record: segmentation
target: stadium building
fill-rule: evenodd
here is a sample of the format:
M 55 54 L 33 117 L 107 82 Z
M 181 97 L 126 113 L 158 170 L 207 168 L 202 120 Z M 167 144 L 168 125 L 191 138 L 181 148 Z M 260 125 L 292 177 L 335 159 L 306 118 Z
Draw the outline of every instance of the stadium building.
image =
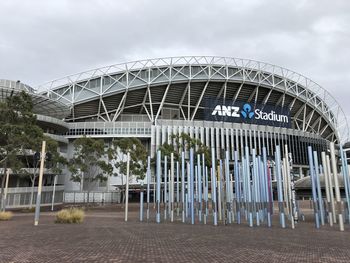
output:
M 349 129 L 345 115 L 340 106 L 329 92 L 310 79 L 290 70 L 266 63 L 250 60 L 233 58 L 197 56 L 199 57 L 179 57 L 152 59 L 125 63 L 95 69 L 58 79 L 36 87 L 36 92 L 30 91 L 34 98 L 39 97 L 47 100 L 36 104 L 39 110 L 46 102 L 51 107 L 49 111 L 45 110 L 45 120 L 40 120 L 47 130 L 66 145 L 61 147 L 68 157 L 72 156 L 73 150 L 72 141 L 84 135 L 104 139 L 107 147 L 113 138 L 128 137 L 136 137 L 141 139 L 149 150 L 150 155 L 154 156 L 159 146 L 165 142 L 173 143 L 170 135 L 184 132 L 200 140 L 209 147 L 215 147 L 218 158 L 222 150 L 229 150 L 231 159 L 235 150 L 241 152 L 246 145 L 260 153 L 265 145 L 268 156 L 273 156 L 275 146 L 287 144 L 291 153 L 295 176 L 304 177 L 308 172 L 307 146 L 311 145 L 315 151 L 327 151 L 329 143 L 343 144 L 348 141 Z M 106 185 L 96 185 L 96 190 L 109 191 L 113 189 L 112 185 L 121 184 L 120 178 L 110 178 Z M 66 191 L 79 190 L 78 185 L 70 181 L 68 172 L 61 181 Z M 56 106 L 60 114 L 53 116 L 47 113 L 55 110 Z

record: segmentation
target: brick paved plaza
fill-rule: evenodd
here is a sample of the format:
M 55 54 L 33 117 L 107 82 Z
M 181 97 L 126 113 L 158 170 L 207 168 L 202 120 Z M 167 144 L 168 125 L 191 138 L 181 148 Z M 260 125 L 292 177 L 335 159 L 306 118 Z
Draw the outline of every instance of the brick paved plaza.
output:
M 75 225 L 55 224 L 53 213 L 42 213 L 39 227 L 33 227 L 33 214 L 17 213 L 10 222 L 0 222 L 0 262 L 350 262 L 350 230 L 347 224 L 345 232 L 340 232 L 335 228 L 325 227 L 316 231 L 312 222 L 304 222 L 298 225 L 295 230 L 287 229 L 282 229 L 275 223 L 272 229 L 261 227 L 249 228 L 246 224 L 215 227 L 211 225 L 192 225 L 179 223 L 163 223 L 158 225 L 153 222 L 147 223 L 138 223 L 138 214 L 135 207 L 130 213 L 129 222 L 125 223 L 123 211 L 120 207 L 88 211 L 84 223 Z

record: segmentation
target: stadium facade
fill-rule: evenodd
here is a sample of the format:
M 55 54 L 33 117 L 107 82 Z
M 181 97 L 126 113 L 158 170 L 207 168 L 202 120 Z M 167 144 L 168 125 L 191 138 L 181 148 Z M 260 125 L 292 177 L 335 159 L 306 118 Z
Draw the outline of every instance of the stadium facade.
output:
M 171 134 L 187 133 L 192 137 L 200 140 L 209 147 L 215 147 L 218 157 L 223 150 L 229 150 L 231 160 L 236 149 L 240 153 L 246 145 L 260 153 L 261 149 L 266 146 L 268 156 L 273 156 L 276 145 L 288 144 L 292 157 L 294 174 L 302 177 L 307 174 L 308 169 L 307 146 L 311 145 L 316 151 L 326 151 L 330 142 L 342 144 L 348 141 L 349 129 L 344 112 L 330 93 L 313 81 L 295 72 L 271 64 L 250 60 L 233 58 L 197 56 L 199 57 L 172 57 L 129 62 L 96 69 L 58 79 L 36 87 L 36 92 L 29 90 L 33 96 L 47 99 L 36 104 L 39 119 L 50 134 L 62 143 L 60 150 L 70 158 L 73 152 L 72 142 L 83 135 L 104 139 L 107 147 L 114 138 L 135 137 L 142 139 L 152 157 L 163 142 L 173 143 Z M 77 190 L 78 186 L 69 180 L 70 175 L 66 173 L 61 180 L 67 191 Z M 111 190 L 111 185 L 117 185 L 121 183 L 119 178 L 111 178 L 106 185 L 95 186 L 101 190 Z M 50 111 L 44 107 L 45 102 L 50 106 Z M 40 108 L 45 112 L 42 118 Z M 57 115 L 52 114 L 57 111 Z

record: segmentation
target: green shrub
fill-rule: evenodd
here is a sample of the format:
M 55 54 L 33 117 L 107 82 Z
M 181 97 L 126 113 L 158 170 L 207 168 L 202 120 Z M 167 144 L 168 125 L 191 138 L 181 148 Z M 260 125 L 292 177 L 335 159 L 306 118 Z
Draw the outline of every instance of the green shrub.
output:
M 12 212 L 0 212 L 0 221 L 6 221 L 11 220 L 13 216 Z
M 84 219 L 85 215 L 84 211 L 80 209 L 76 208 L 71 208 L 67 209 L 63 209 L 56 214 L 56 218 L 55 222 L 58 223 L 82 223 Z

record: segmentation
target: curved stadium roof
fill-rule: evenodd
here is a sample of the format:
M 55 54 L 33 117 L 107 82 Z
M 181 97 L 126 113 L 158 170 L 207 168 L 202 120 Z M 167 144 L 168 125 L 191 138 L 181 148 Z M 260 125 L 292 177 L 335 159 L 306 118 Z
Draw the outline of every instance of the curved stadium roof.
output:
M 58 119 L 62 119 L 68 115 L 70 111 L 68 107 L 60 101 L 51 99 L 50 97 L 44 96 L 40 94 L 36 93 L 36 91 L 31 87 L 18 81 L 14 81 L 10 80 L 0 79 L 0 99 L 3 99 L 9 96 L 14 92 L 16 93 L 24 91 L 30 94 L 32 98 L 33 104 L 33 109 L 34 113 L 45 116 L 53 117 Z
M 224 98 L 232 101 L 236 100 L 289 107 L 291 111 L 294 129 L 320 134 L 323 138 L 342 143 L 348 140 L 349 130 L 347 121 L 344 113 L 340 106 L 330 93 L 313 81 L 293 71 L 267 63 L 251 60 L 235 58 L 204 56 L 174 57 L 153 59 L 129 62 L 100 68 L 68 76 L 43 84 L 38 87 L 42 95 L 65 104 L 71 108 L 71 114 L 65 117 L 67 121 L 79 121 L 90 120 L 115 121 L 119 119 L 122 114 L 146 114 L 151 122 L 155 122 L 162 117 L 162 109 L 179 109 L 179 118 L 187 120 L 199 120 L 203 119 L 205 105 L 203 98 L 208 97 Z

